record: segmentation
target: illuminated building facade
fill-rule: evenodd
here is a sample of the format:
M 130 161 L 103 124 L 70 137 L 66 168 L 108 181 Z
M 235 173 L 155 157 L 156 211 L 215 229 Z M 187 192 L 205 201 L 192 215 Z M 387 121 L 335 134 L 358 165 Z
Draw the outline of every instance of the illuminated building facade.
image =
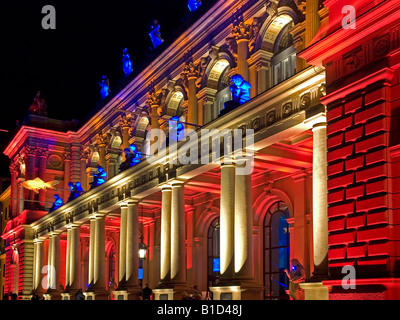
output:
M 157 299 L 181 299 L 184 293 L 211 292 L 214 299 L 287 299 L 288 280 L 284 273 L 294 257 L 305 267 L 307 280 L 302 286 L 306 299 L 399 299 L 400 171 L 399 111 L 400 5 L 397 1 L 359 1 L 354 5 L 357 15 L 355 30 L 342 25 L 342 0 L 317 1 L 271 0 L 226 1 L 220 0 L 162 52 L 151 64 L 135 75 L 124 89 L 110 97 L 99 111 L 78 129 L 70 129 L 70 123 L 60 122 L 38 115 L 31 115 L 32 125 L 23 125 L 5 150 L 11 162 L 11 218 L 2 236 L 6 241 L 6 292 L 17 292 L 21 298 L 29 298 L 33 292 L 51 299 L 74 299 L 76 290 L 82 288 L 87 299 L 138 299 L 142 284 L 148 283 Z M 149 129 L 159 129 L 168 134 L 175 116 L 189 129 L 252 130 L 253 144 L 232 159 L 206 163 L 193 161 L 186 163 L 175 158 L 170 145 L 149 158 Z M 250 100 L 223 112 L 232 99 L 231 78 L 237 74 L 250 84 Z M 37 177 L 46 182 L 57 180 L 58 190 L 41 190 L 37 193 L 22 187 L 22 183 L 32 181 Z M 357 288 L 344 290 L 342 267 L 354 267 Z M 141 161 L 119 172 L 120 165 L 130 156 L 123 152 L 131 147 L 140 151 Z M 107 171 L 107 181 L 91 189 L 92 178 L 99 165 Z M 69 182 L 80 182 L 85 192 L 69 202 Z M 56 193 L 63 199 L 64 205 L 48 214 Z M 147 258 L 139 259 L 138 253 L 141 240 L 147 245 Z M 250 175 L 236 174 L 250 162 L 254 166 Z M 210 143 L 205 145 L 207 155 L 212 148 Z

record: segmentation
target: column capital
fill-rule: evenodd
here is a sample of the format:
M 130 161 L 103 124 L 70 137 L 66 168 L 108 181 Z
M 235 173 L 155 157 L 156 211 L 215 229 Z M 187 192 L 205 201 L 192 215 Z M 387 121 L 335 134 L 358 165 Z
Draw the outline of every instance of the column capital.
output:
M 79 223 L 70 223 L 66 226 L 68 230 L 69 229 L 73 229 L 80 228 L 80 226 L 83 224 Z
M 187 180 L 179 179 L 174 179 L 170 181 L 171 187 L 174 187 L 183 186 L 186 181 Z
M 326 118 L 326 114 L 325 112 L 321 112 L 303 121 L 303 124 L 307 126 L 311 129 L 318 126 L 326 126 L 327 121 Z

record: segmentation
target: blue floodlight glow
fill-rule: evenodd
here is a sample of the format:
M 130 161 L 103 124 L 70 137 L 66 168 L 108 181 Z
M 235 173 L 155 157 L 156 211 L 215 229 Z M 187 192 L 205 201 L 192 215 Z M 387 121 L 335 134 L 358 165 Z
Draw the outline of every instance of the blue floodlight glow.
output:
M 214 258 L 213 261 L 213 272 L 220 272 L 220 258 Z
M 188 7 L 191 12 L 193 12 L 197 10 L 201 5 L 202 4 L 201 0 L 188 0 Z
M 143 279 L 143 268 L 139 268 L 138 271 L 138 278 L 139 280 Z

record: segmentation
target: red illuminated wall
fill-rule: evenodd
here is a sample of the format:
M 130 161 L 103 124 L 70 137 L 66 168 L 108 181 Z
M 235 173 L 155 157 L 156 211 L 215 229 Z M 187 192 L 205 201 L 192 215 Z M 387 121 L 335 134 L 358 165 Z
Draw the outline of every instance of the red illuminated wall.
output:
M 349 2 L 356 10 L 356 28 L 342 28 L 341 22 L 345 14 L 342 13 L 343 1 L 329 0 L 323 3 L 329 8 L 329 22 L 323 25 L 311 44 L 300 56 L 313 65 L 325 68 L 326 76 L 327 94 L 321 101 L 327 106 L 328 184 L 329 269 L 330 279 L 324 283 L 331 286 L 330 299 L 400 299 L 399 258 L 400 246 L 400 76 L 399 72 L 400 62 L 400 2 L 392 0 L 382 0 L 378 1 L 364 0 Z M 342 269 L 346 265 L 355 266 L 357 290 L 344 290 L 341 285 Z

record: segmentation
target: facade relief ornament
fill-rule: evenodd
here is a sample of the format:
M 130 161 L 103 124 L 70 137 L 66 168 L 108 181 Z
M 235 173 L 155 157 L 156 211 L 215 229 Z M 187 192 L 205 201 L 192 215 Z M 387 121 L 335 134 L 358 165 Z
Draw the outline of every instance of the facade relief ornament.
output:
M 266 10 L 269 15 L 272 16 L 276 15 L 277 13 L 278 4 L 279 0 L 269 0 L 266 5 Z
M 251 32 L 249 44 L 249 50 L 250 54 L 254 53 L 255 51 L 255 47 L 257 39 L 258 38 L 261 25 L 261 23 L 260 18 L 256 17 L 254 17 L 253 20 L 251 27 Z
M 122 115 L 119 120 L 119 126 L 122 128 L 127 128 L 131 127 L 132 123 L 132 116 L 130 115 Z
M 235 38 L 237 41 L 240 40 L 244 39 L 249 40 L 251 35 L 251 26 L 250 24 L 246 24 L 243 20 L 236 25 L 232 28 L 232 33 Z
M 304 15 L 306 14 L 306 1 L 298 0 L 294 0 L 294 2 L 296 5 L 299 11 Z
M 386 55 L 388 53 L 390 46 L 390 42 L 389 40 L 385 38 L 380 38 L 382 39 L 377 40 L 375 44 L 374 45 L 374 54 L 379 57 Z
M 304 94 L 300 99 L 300 107 L 301 109 L 305 109 L 309 107 L 310 107 L 311 101 L 310 94 L 308 93 Z
M 235 37 L 229 37 L 225 39 L 225 44 L 228 50 L 234 58 L 235 62 L 237 61 L 237 45 Z
M 149 93 L 147 100 L 147 104 L 151 107 L 151 106 L 156 105 L 160 106 L 162 101 L 162 93 L 161 91 L 157 92 L 156 93 L 154 89 L 152 89 Z

